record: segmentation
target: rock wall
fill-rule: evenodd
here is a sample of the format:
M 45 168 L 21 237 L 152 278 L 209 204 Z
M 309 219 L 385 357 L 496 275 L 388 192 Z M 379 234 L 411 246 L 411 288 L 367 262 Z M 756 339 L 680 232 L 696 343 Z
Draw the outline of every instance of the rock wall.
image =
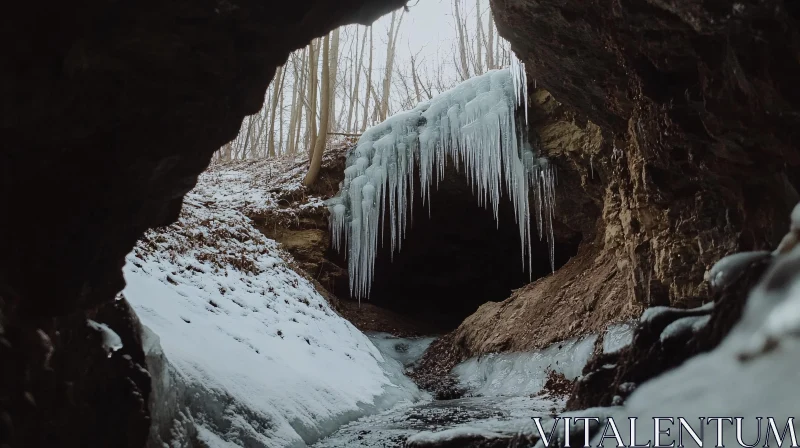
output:
M 404 4 L 399 0 L 348 0 L 337 2 L 310 0 L 277 3 L 254 0 L 175 2 L 107 2 L 91 0 L 42 6 L 23 2 L 7 6 L 0 20 L 6 38 L 0 41 L 4 62 L 0 67 L 0 96 L 4 97 L 0 118 L 4 146 L 0 158 L 0 316 L 0 446 L 140 446 L 147 433 L 147 414 L 140 404 L 147 401 L 147 388 L 139 388 L 139 402 L 120 400 L 113 409 L 97 405 L 94 389 L 126 389 L 132 375 L 114 371 L 118 367 L 100 366 L 92 374 L 92 389 L 76 387 L 71 378 L 84 378 L 81 368 L 106 359 L 96 358 L 97 341 L 86 337 L 85 316 L 102 311 L 124 285 L 121 270 L 126 255 L 146 229 L 175 222 L 185 193 L 191 189 L 215 150 L 236 136 L 243 117 L 258 110 L 276 68 L 290 52 L 339 25 L 352 22 L 368 23 L 381 14 Z M 64 361 L 47 367 L 39 357 L 53 349 L 52 359 Z M 52 388 L 65 391 L 57 398 L 71 404 L 51 401 Z M 140 414 L 136 424 L 126 425 L 126 417 Z M 97 421 L 92 413 L 74 410 L 91 410 L 106 419 Z
M 605 140 L 594 157 L 594 167 L 602 166 L 604 246 L 617 252 L 635 302 L 643 305 L 672 304 L 706 293 L 701 280 L 705 269 L 727 252 L 773 247 L 783 232 L 774 230 L 796 201 L 795 176 L 800 156 L 796 143 L 800 135 L 800 98 L 791 81 L 800 77 L 798 7 L 784 1 L 700 3 L 681 0 L 634 2 L 623 0 L 526 1 L 494 0 L 492 4 L 500 34 L 507 38 L 528 69 L 529 78 L 552 93 L 556 99 L 601 128 Z

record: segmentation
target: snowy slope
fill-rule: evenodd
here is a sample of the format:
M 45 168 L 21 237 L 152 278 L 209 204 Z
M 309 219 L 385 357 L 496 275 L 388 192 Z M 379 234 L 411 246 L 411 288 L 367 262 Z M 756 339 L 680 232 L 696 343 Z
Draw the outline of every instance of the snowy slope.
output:
M 151 444 L 167 443 L 171 446 L 196 446 L 200 440 L 212 447 L 246 446 L 267 447 L 305 446 L 360 415 L 389 407 L 400 400 L 413 400 L 422 394 L 401 373 L 402 367 L 395 360 L 385 359 L 367 337 L 333 311 L 308 281 L 292 270 L 275 242 L 265 238 L 239 210 L 257 204 L 267 207 L 272 203 L 265 186 L 259 191 L 245 187 L 253 179 L 245 172 L 220 170 L 202 175 L 197 188 L 187 196 L 179 222 L 167 228 L 147 234 L 128 257 L 124 272 L 128 284 L 123 293 L 147 328 L 145 344 L 155 388 L 155 424 Z

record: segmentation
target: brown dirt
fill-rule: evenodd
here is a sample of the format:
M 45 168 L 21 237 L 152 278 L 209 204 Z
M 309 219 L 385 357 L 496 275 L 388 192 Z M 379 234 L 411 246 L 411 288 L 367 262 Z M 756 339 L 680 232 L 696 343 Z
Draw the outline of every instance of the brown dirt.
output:
M 464 391 L 459 388 L 455 379 L 450 373 L 453 367 L 465 358 L 464 350 L 455 345 L 453 339 L 453 332 L 435 340 L 423 355 L 414 371 L 409 374 L 419 387 L 432 393 L 436 399 L 448 399 L 457 398 L 463 395 Z
M 561 373 L 549 370 L 547 378 L 540 395 L 544 395 L 548 394 L 563 397 L 567 397 L 571 394 L 576 380 L 569 380 Z
M 616 261 L 610 254 L 599 251 L 594 243 L 583 243 L 576 256 L 552 275 L 543 278 L 515 291 L 509 299 L 498 303 L 487 303 L 465 321 L 454 333 L 453 341 L 471 356 L 500 351 L 526 351 L 543 348 L 555 342 L 590 333 L 600 333 L 611 323 L 630 319 L 641 311 L 641 307 L 625 300 L 627 288 L 624 276 L 618 271 Z

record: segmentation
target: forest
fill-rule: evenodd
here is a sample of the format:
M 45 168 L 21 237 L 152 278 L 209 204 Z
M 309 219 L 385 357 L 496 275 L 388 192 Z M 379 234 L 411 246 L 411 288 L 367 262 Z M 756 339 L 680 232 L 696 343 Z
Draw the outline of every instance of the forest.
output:
M 371 126 L 400 111 L 408 110 L 469 78 L 510 64 L 512 55 L 509 43 L 499 36 L 487 0 L 454 0 L 448 4 L 450 10 L 445 21 L 437 21 L 437 26 L 447 27 L 442 41 L 431 41 L 412 49 L 407 35 L 414 32 L 413 25 L 403 21 L 407 14 L 413 14 L 414 3 L 393 12 L 369 26 L 350 25 L 337 28 L 324 37 L 313 39 L 309 45 L 292 53 L 285 64 L 278 67 L 264 99 L 264 105 L 258 113 L 245 118 L 236 139 L 222 147 L 214 156 L 215 161 L 281 157 L 305 157 L 313 161 L 307 183 L 312 183 L 327 142 L 334 138 L 355 138 Z

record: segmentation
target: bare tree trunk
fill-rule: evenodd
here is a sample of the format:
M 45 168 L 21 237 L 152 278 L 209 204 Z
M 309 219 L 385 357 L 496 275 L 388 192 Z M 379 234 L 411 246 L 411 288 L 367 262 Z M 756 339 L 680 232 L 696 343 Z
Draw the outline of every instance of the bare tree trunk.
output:
M 280 155 L 285 154 L 284 125 L 284 103 L 285 91 L 283 90 L 286 86 L 282 85 L 282 89 L 280 94 L 279 109 L 279 140 L 277 153 Z M 284 81 L 287 74 L 284 71 Z
M 319 128 L 322 131 L 328 129 L 328 124 L 330 112 L 331 96 L 331 88 L 335 84 L 335 80 L 331 77 L 329 48 L 330 46 L 330 36 L 326 35 L 322 44 L 322 50 L 323 56 L 321 81 L 322 79 L 321 98 L 321 114 Z M 322 132 L 321 136 L 317 138 L 315 146 L 313 150 L 309 169 L 302 183 L 307 186 L 311 185 L 317 180 L 319 173 L 323 154 L 327 137 L 327 132 Z
M 364 49 L 366 42 L 366 31 L 365 29 L 362 39 L 360 54 L 356 65 L 356 69 L 353 76 L 355 77 L 354 86 L 351 97 L 350 108 L 349 108 L 347 124 L 348 131 L 356 131 L 357 112 L 360 83 L 360 74 L 363 65 Z M 354 112 L 356 112 L 355 117 L 355 121 L 354 118 Z
M 301 78 L 298 84 L 298 94 L 295 106 L 297 109 L 295 132 L 293 136 L 292 156 L 296 155 L 299 146 L 302 126 L 303 113 L 305 109 L 303 100 L 304 96 L 302 90 L 306 84 L 307 70 L 307 62 L 308 50 L 307 47 L 304 51 L 301 61 L 300 76 Z
M 281 65 L 277 70 L 273 83 L 273 93 L 272 97 L 268 141 L 268 149 L 267 156 L 274 158 L 275 156 L 274 134 L 275 122 L 278 100 L 282 87 L 284 69 Z
M 298 68 L 298 59 L 296 55 L 292 55 L 293 75 L 292 99 L 290 105 L 291 109 L 289 121 L 289 125 L 287 139 L 287 153 L 294 154 L 294 141 L 295 127 L 298 121 L 297 112 L 299 108 L 298 93 L 299 78 L 301 72 Z
M 308 82 L 308 95 L 309 95 L 307 107 L 307 150 L 310 160 L 313 154 L 314 147 L 317 139 L 317 125 L 316 114 L 317 104 L 318 60 L 319 54 L 314 41 L 312 41 L 309 53 L 309 61 L 308 65 L 309 69 Z M 316 38 L 317 44 L 320 42 Z
M 255 121 L 251 115 L 248 119 L 248 124 L 246 133 L 246 137 L 240 154 L 240 159 L 243 160 L 246 158 L 247 153 L 247 149 L 250 144 L 253 127 Z
M 332 85 L 330 88 L 328 105 L 329 109 L 329 117 L 327 126 L 324 128 L 325 138 L 327 138 L 327 133 L 331 131 L 334 120 L 330 119 L 331 116 L 335 116 L 336 90 L 339 53 L 339 28 L 336 28 L 331 34 L 330 40 L 329 57 L 329 67 L 330 73 L 329 77 Z M 320 133 L 323 133 L 323 128 L 320 128 Z
M 483 31 L 483 27 L 480 15 L 480 0 L 476 0 L 476 24 L 477 28 L 476 33 L 476 59 L 475 63 L 476 67 L 476 74 L 483 74 L 483 66 L 482 68 L 483 61 L 482 52 L 482 48 L 484 44 L 482 37 Z
M 489 17 L 487 21 L 488 34 L 488 38 L 486 56 L 486 61 L 487 69 L 491 70 L 497 68 L 495 63 L 494 54 L 494 29 L 494 23 L 491 8 L 488 9 Z
M 373 43 L 373 30 L 370 24 L 370 47 L 369 62 L 367 74 L 366 84 L 367 88 L 366 97 L 364 105 L 363 119 L 361 129 L 362 133 L 366 129 L 367 123 L 369 105 L 372 82 L 373 58 L 373 52 L 374 48 Z
M 454 0 L 455 16 L 459 40 L 458 41 L 459 52 L 461 67 L 461 73 L 462 81 L 467 79 L 470 77 L 466 51 L 467 49 L 464 23 L 465 19 L 462 20 L 460 10 L 460 0 Z
M 411 55 L 411 68 L 413 84 L 415 92 L 417 104 L 418 103 L 422 102 L 422 95 L 421 97 L 419 82 L 416 69 L 416 64 L 415 57 Z
M 262 144 L 262 137 L 268 130 L 266 129 L 268 125 L 268 114 L 266 108 L 262 108 L 263 114 L 259 113 L 258 118 L 260 119 L 259 124 L 257 127 L 258 131 L 256 136 L 254 140 L 251 145 L 250 155 L 252 159 L 253 158 L 264 156 L 266 156 L 266 143 Z
M 396 10 L 392 15 L 391 25 L 388 34 L 388 39 L 386 63 L 383 84 L 383 89 L 381 102 L 380 117 L 381 121 L 385 120 L 389 111 L 389 100 L 394 59 L 397 37 L 404 16 L 404 12 L 402 12 L 396 25 L 395 22 Z

